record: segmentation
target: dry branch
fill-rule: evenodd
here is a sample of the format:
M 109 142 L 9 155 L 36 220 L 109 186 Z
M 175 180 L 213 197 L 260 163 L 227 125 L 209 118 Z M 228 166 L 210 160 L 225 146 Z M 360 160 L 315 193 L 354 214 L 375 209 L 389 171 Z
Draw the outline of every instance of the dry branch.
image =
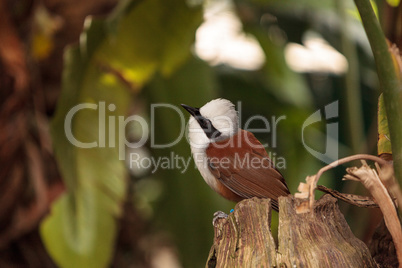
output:
M 384 220 L 387 227 L 393 239 L 393 240 L 400 265 L 398 266 L 402 268 L 402 232 L 401 225 L 398 218 L 394 204 L 387 190 L 381 181 L 376 171 L 370 168 L 364 161 L 361 168 L 348 168 L 347 170 L 348 174 L 344 176 L 346 179 L 357 180 L 361 182 L 370 192 L 379 205 L 380 208 L 384 216 Z

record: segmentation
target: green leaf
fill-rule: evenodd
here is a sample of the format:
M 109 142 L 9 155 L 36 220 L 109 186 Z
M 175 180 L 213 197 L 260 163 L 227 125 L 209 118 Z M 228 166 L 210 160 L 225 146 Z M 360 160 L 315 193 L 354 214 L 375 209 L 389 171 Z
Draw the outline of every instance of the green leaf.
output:
M 99 66 L 95 64 L 91 55 L 96 44 L 91 42 L 104 34 L 102 24 L 98 22 L 92 22 L 86 34 L 90 41 L 86 43 L 86 54 L 83 48 L 70 48 L 65 55 L 66 64 L 63 79 L 63 89 L 58 108 L 51 126 L 51 131 L 57 160 L 68 191 L 52 206 L 51 215 L 44 220 L 41 227 L 42 238 L 49 252 L 58 265 L 62 267 L 104 267 L 110 261 L 113 243 L 116 232 L 115 220 L 121 213 L 121 204 L 125 198 L 126 186 L 126 173 L 124 165 L 118 158 L 118 149 L 111 147 L 100 148 L 101 140 L 109 141 L 109 132 L 105 131 L 104 136 L 99 135 L 100 114 L 102 105 L 114 104 L 116 108 L 113 113 L 105 109 L 104 118 L 111 116 L 115 117 L 125 115 L 129 101 L 129 95 L 123 84 L 116 79 L 106 84 L 102 78 L 106 75 Z M 67 113 L 78 104 L 96 105 L 96 109 L 88 108 L 77 111 L 72 118 L 71 123 L 72 134 L 76 140 L 87 143 L 95 141 L 98 145 L 94 148 L 82 148 L 75 146 L 68 139 L 65 133 L 65 125 Z M 111 128 L 116 135 L 111 137 L 118 145 L 118 134 L 117 129 Z
M 156 70 L 160 70 L 163 75 L 169 75 L 188 59 L 189 49 L 194 40 L 194 34 L 199 25 L 202 21 L 202 9 L 199 7 L 189 7 L 184 0 L 172 0 L 168 2 L 161 0 L 149 0 L 135 4 L 135 8 L 127 12 L 127 15 L 120 19 L 118 25 L 114 27 L 116 32 L 107 37 L 107 41 L 102 44 L 99 55 L 100 57 L 110 59 L 108 63 L 112 68 L 122 73 L 126 80 L 141 86 L 150 78 Z M 115 50 L 117 42 L 120 45 Z
M 392 154 L 392 150 L 391 146 L 390 135 L 388 126 L 388 122 L 385 108 L 383 94 L 381 94 L 379 98 L 378 105 L 378 141 L 377 145 L 378 155 L 385 154 L 383 153 Z
M 400 1 L 401 0 L 387 0 L 387 2 L 390 6 L 395 7 L 397 7 L 399 5 Z
M 55 153 L 67 190 L 65 194 L 52 205 L 51 214 L 41 223 L 41 236 L 48 251 L 56 263 L 61 267 L 107 267 L 112 256 L 117 229 L 116 220 L 120 217 L 127 190 L 126 172 L 124 164 L 118 157 L 124 156 L 124 146 L 119 146 L 120 136 L 124 135 L 125 129 L 118 127 L 119 119 L 127 115 L 131 97 L 129 89 L 136 92 L 159 70 L 165 76 L 172 73 L 185 62 L 190 53 L 190 47 L 194 39 L 195 30 L 202 21 L 202 7 L 189 7 L 183 0 L 174 0 L 167 3 L 162 0 L 145 0 L 139 1 L 124 2 L 108 20 L 97 20 L 87 19 L 85 23 L 86 28 L 81 37 L 79 46 L 68 48 L 65 54 L 65 65 L 62 82 L 62 91 L 56 112 L 51 125 L 51 131 Z M 71 134 L 77 141 L 85 143 L 95 143 L 93 148 L 82 148 L 67 135 L 65 125 L 71 116 Z M 74 107 L 79 108 L 74 114 L 68 114 Z M 111 118 L 115 119 L 115 124 L 110 128 Z

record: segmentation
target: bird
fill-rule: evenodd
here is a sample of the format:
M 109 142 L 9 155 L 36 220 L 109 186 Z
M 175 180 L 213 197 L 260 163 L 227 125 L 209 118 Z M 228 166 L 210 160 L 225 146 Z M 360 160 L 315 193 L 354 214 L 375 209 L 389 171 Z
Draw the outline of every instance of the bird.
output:
M 227 99 L 219 98 L 210 101 L 200 108 L 191 107 L 185 104 L 180 105 L 191 114 L 188 125 L 188 139 L 190 144 L 192 156 L 199 171 L 205 181 L 212 189 L 223 197 L 231 201 L 238 202 L 242 200 L 254 197 L 271 199 L 271 207 L 278 212 L 278 196 L 286 196 L 290 194 L 288 187 L 282 175 L 275 167 L 268 155 L 264 147 L 255 137 L 251 132 L 239 128 L 239 121 L 238 114 L 233 103 Z

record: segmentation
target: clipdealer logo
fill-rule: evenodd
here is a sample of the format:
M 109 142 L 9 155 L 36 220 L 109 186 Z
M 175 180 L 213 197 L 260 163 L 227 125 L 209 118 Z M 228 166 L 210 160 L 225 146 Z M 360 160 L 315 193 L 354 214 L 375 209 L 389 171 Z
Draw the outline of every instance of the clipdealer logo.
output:
M 159 169 L 170 169 L 177 168 L 183 173 L 189 168 L 192 156 L 185 157 L 171 152 L 169 156 L 161 157 L 157 159 L 151 156 L 146 156 L 135 153 L 126 153 L 127 148 L 136 149 L 141 148 L 148 142 L 151 148 L 155 149 L 172 148 L 185 137 L 189 143 L 189 141 L 186 135 L 188 116 L 180 109 L 176 106 L 168 103 L 163 103 L 151 104 L 150 109 L 150 118 L 148 120 L 138 115 L 127 116 L 129 117 L 113 115 L 116 109 L 116 105 L 112 103 L 107 105 L 102 101 L 97 104 L 93 103 L 85 103 L 79 104 L 70 109 L 65 118 L 64 125 L 64 130 L 66 137 L 71 144 L 77 147 L 86 149 L 95 148 L 117 148 L 119 159 L 124 161 L 129 156 L 128 162 L 131 168 L 145 168 L 151 170 L 153 174 Z M 325 116 L 321 116 L 321 110 L 317 110 L 307 118 L 303 124 L 301 132 L 302 142 L 307 151 L 318 159 L 326 163 L 329 163 L 338 158 L 338 123 L 336 122 L 326 124 L 326 145 L 325 152 L 321 153 L 308 146 L 305 141 L 305 129 L 311 125 L 320 121 L 338 117 L 338 100 L 325 106 L 324 111 Z M 259 133 L 270 137 L 268 155 L 275 163 L 277 168 L 281 169 L 286 168 L 286 161 L 284 157 L 276 154 L 272 149 L 277 147 L 277 131 L 281 121 L 286 120 L 286 115 L 282 115 L 278 117 L 273 116 L 269 119 L 261 115 L 254 115 L 246 120 L 243 124 L 239 122 L 243 129 L 253 133 Z M 156 130 L 155 121 L 155 115 L 157 108 L 164 112 L 169 111 L 161 109 L 169 109 L 177 114 L 180 120 L 179 132 L 173 140 L 164 144 L 160 144 L 156 143 L 155 138 L 156 134 L 163 135 Z M 96 115 L 98 126 L 98 140 L 86 141 L 80 140 L 73 134 L 73 122 L 76 115 L 87 112 L 98 114 Z M 128 140 L 126 134 L 126 128 L 131 123 L 135 123 L 140 129 L 141 135 L 135 142 Z M 263 127 L 259 128 L 252 128 L 252 123 L 256 121 L 262 122 Z M 241 102 L 237 102 L 237 108 L 240 119 L 241 117 Z M 261 144 L 267 149 L 268 143 Z
M 302 141 L 303 145 L 308 152 L 315 157 L 325 163 L 328 164 L 338 159 L 339 149 L 339 122 L 326 123 L 326 135 L 325 152 L 323 153 L 315 150 L 308 146 L 305 141 L 305 129 L 309 126 L 320 121 L 333 119 L 339 117 L 339 101 L 335 101 L 323 107 L 324 117 L 321 113 L 323 110 L 319 109 L 309 116 L 304 122 L 302 126 Z

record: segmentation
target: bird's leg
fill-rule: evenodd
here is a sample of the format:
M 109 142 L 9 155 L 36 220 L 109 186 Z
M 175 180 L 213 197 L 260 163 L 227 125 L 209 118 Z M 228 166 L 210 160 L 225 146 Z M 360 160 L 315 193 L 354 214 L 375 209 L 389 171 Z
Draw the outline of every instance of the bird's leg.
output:
M 215 212 L 213 216 L 214 216 L 213 219 L 212 224 L 215 228 L 215 226 L 217 222 L 217 220 L 222 219 L 227 219 L 228 217 L 229 216 L 225 213 L 221 211 L 216 211 L 218 212 Z

